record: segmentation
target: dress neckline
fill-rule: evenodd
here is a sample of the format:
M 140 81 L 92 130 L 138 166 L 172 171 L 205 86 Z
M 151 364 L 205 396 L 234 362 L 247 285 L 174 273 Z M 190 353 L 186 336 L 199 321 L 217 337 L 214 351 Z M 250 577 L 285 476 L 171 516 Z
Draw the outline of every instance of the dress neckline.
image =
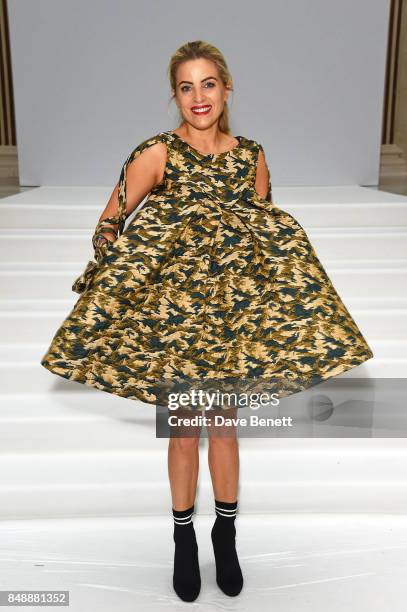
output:
M 233 137 L 238 140 L 238 144 L 232 148 L 226 151 L 218 153 L 214 153 L 206 154 L 200 151 L 191 145 L 176 133 L 172 131 L 168 131 L 167 133 L 174 137 L 187 148 L 194 152 L 196 154 L 203 158 L 217 158 L 221 157 L 226 156 L 241 148 L 242 144 L 243 137 L 238 135 Z

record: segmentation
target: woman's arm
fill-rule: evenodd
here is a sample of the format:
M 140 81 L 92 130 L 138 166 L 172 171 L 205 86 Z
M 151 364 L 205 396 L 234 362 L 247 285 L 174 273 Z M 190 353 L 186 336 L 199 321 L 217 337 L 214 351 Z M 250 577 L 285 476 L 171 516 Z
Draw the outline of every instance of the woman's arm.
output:
M 156 143 L 145 150 L 127 166 L 126 173 L 126 213 L 128 217 L 131 214 L 144 198 L 153 188 L 157 184 L 162 181 L 166 160 L 166 147 L 164 143 Z M 112 193 L 106 206 L 99 219 L 100 221 L 117 214 L 118 208 L 118 199 L 119 183 L 117 183 Z M 107 231 L 108 234 L 112 235 L 116 238 L 118 228 L 118 224 L 111 225 L 113 232 Z
M 271 184 L 270 175 L 263 148 L 260 146 L 258 155 L 257 164 L 255 185 L 255 189 L 261 198 L 265 199 L 271 202 Z
M 138 156 L 125 166 L 125 190 L 126 218 L 132 213 L 153 187 L 163 180 L 167 154 L 166 145 L 162 142 L 158 142 L 142 150 Z M 92 241 L 95 249 L 95 256 L 98 261 L 104 254 L 110 242 L 116 240 L 118 232 L 118 223 L 100 223 L 103 221 L 115 217 L 118 213 L 120 180 L 116 185 L 105 208 L 100 216 Z

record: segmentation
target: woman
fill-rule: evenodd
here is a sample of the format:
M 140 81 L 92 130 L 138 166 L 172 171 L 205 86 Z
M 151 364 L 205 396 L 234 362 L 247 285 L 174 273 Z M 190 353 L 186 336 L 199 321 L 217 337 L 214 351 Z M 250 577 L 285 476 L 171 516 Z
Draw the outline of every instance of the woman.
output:
M 182 45 L 171 59 L 169 73 L 173 95 L 182 119 L 178 129 L 160 133 L 144 141 L 130 153 L 123 166 L 119 180 L 98 223 L 93 239 L 97 264 L 91 262 L 72 288 L 83 293 L 61 326 L 41 362 L 52 373 L 131 399 L 160 404 L 162 380 L 229 378 L 254 380 L 276 376 L 290 394 L 356 366 L 374 355 L 333 286 L 300 223 L 272 202 L 270 175 L 262 146 L 255 140 L 230 134 L 227 100 L 233 83 L 224 58 L 217 48 L 200 40 Z M 175 591 L 185 601 L 195 600 L 201 585 L 196 538 L 192 521 L 198 473 L 200 427 L 190 427 L 169 438 L 168 464 L 173 508 L 175 548 L 173 582 Z M 243 578 L 235 546 L 235 520 L 237 508 L 239 459 L 236 431 L 223 432 L 215 427 L 209 423 L 209 461 L 214 493 L 216 519 L 211 534 L 215 558 L 217 583 L 226 595 L 236 596 L 242 589 Z M 124 222 L 148 194 L 147 201 L 122 234 Z M 227 407 L 229 416 L 236 415 L 236 407 Z

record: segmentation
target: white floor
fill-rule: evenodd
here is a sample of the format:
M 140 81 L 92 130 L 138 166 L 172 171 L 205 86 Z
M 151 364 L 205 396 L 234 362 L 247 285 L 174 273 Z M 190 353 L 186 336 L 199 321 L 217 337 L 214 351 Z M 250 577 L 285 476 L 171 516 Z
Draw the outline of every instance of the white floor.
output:
M 407 595 L 407 517 L 390 515 L 342 514 L 280 515 L 240 515 L 236 520 L 238 553 L 245 581 L 241 594 L 235 598 L 224 595 L 216 585 L 214 560 L 210 539 L 212 517 L 196 515 L 194 521 L 197 535 L 202 583 L 200 595 L 193 603 L 183 603 L 172 589 L 173 548 L 171 519 L 164 517 L 38 521 L 5 521 L 0 524 L 0 574 L 1 590 L 68 590 L 71 612 L 131 612 L 138 610 L 157 612 L 170 609 L 221 610 L 292 612 L 388 612 L 405 612 Z

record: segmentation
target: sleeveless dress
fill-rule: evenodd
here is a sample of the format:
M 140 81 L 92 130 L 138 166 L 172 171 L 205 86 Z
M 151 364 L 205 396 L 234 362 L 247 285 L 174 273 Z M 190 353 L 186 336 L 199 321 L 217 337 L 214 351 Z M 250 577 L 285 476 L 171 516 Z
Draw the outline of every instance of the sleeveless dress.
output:
M 256 141 L 237 135 L 239 144 L 227 152 L 206 155 L 198 151 L 172 131 L 165 131 L 145 140 L 132 151 L 124 163 L 121 176 L 125 175 L 127 165 L 147 148 L 162 141 L 168 149 L 164 179 L 153 188 L 122 234 L 109 245 L 98 266 L 93 284 L 82 294 L 55 334 L 40 364 L 54 374 L 119 396 L 152 404 L 162 404 L 162 380 L 203 380 L 252 381 L 255 389 L 258 381 L 279 380 L 282 384 L 281 396 L 297 392 L 350 369 L 373 357 L 373 352 L 333 286 L 303 228 L 293 216 L 273 203 L 270 180 L 266 198 L 260 197 L 255 189 L 257 157 L 263 145 Z

